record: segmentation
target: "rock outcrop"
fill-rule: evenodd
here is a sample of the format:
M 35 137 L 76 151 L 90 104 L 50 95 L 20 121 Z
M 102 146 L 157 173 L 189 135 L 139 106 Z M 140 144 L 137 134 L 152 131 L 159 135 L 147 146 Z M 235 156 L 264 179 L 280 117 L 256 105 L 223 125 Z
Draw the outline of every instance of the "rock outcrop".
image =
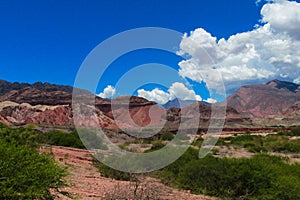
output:
M 261 84 L 244 86 L 239 89 L 234 93 L 228 97 L 227 102 L 228 106 L 232 107 L 241 113 L 247 114 L 251 117 L 265 118 L 266 117 L 281 115 L 285 113 L 293 104 L 300 100 L 300 86 L 292 83 L 276 80 L 269 82 L 265 84 Z
M 77 89 L 80 95 L 76 98 L 83 99 L 89 96 L 89 104 L 78 101 L 77 109 L 83 111 L 77 119 L 77 123 L 81 126 L 99 126 L 109 129 L 130 128 L 137 125 L 141 127 L 153 127 L 162 125 L 167 129 L 177 130 L 181 121 L 199 117 L 199 124 L 194 124 L 189 128 L 194 128 L 198 126 L 204 129 L 209 126 L 211 118 L 221 118 L 225 116 L 225 128 L 251 127 L 253 125 L 251 117 L 256 118 L 271 118 L 275 116 L 280 118 L 289 120 L 294 118 L 299 115 L 300 101 L 300 92 L 299 85 L 291 83 L 275 80 L 264 84 L 244 86 L 227 99 L 228 105 L 225 112 L 217 112 L 213 117 L 211 111 L 212 105 L 199 102 L 192 103 L 182 108 L 175 108 L 173 107 L 166 109 L 155 103 L 139 97 L 118 97 L 111 100 L 98 97 L 87 91 Z M 0 121 L 9 124 L 21 125 L 30 123 L 47 125 L 68 126 L 73 126 L 72 94 L 73 88 L 69 86 L 60 86 L 47 83 L 23 84 L 0 81 Z M 221 111 L 221 104 L 214 104 L 214 109 Z M 181 119 L 183 115 L 186 119 Z

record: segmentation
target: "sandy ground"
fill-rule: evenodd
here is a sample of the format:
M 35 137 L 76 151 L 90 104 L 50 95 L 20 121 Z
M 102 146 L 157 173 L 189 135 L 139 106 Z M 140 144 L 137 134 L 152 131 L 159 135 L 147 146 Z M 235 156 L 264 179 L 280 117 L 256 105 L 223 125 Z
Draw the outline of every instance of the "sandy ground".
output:
M 45 147 L 41 149 L 41 151 L 48 152 L 52 152 L 55 158 L 62 166 L 66 166 L 69 174 L 66 179 L 68 186 L 60 189 L 72 195 L 73 199 L 84 199 L 90 200 L 109 199 L 122 193 L 127 193 L 134 188 L 134 184 L 127 181 L 118 181 L 113 179 L 102 177 L 92 163 L 92 157 L 89 151 L 79 149 L 54 146 L 50 147 Z M 144 195 L 148 194 L 151 198 L 149 199 L 177 200 L 186 200 L 190 199 L 195 200 L 213 200 L 215 198 L 191 194 L 187 191 L 181 191 L 169 187 L 163 184 L 159 180 L 152 178 L 144 177 L 140 185 L 143 190 L 145 190 Z M 66 200 L 70 198 L 59 194 L 56 199 L 61 199 Z M 123 199 L 130 199 L 129 197 L 127 198 L 120 198 Z

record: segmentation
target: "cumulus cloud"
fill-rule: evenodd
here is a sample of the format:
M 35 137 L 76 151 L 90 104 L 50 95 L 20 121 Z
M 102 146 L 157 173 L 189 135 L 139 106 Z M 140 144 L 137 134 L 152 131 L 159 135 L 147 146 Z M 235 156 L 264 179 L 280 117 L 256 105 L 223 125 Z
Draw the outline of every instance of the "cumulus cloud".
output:
M 171 86 L 168 90 L 170 96 L 170 100 L 177 98 L 183 100 L 195 100 L 200 101 L 203 99 L 199 96 L 201 95 L 197 95 L 194 90 L 191 90 L 186 87 L 183 83 L 176 82 L 171 85 Z
M 168 102 L 169 98 L 169 94 L 166 92 L 157 88 L 156 88 L 151 91 L 147 91 L 143 89 L 139 89 L 138 92 L 138 96 L 147 99 L 147 100 L 156 102 L 160 104 L 164 104 Z
M 98 96 L 102 98 L 110 98 L 115 95 L 116 90 L 113 86 L 109 85 L 102 91 L 104 92 L 101 92 Z
M 218 101 L 212 98 L 207 98 L 209 99 L 203 100 L 206 102 L 212 104 L 217 102 Z
M 269 23 L 274 30 L 277 31 L 281 32 L 285 32 L 298 39 L 300 39 L 300 4 L 295 1 L 288 1 L 284 0 L 284 1 L 280 0 L 282 1 L 277 1 L 277 3 L 267 4 L 262 7 L 261 11 L 262 17 L 263 15 L 262 22 Z
M 281 0 L 280 1 L 270 2 L 264 5 L 261 11 L 262 17 L 261 21 L 263 24 L 257 26 L 254 30 L 233 35 L 226 40 L 223 38 L 218 40 L 205 30 L 201 28 L 199 28 L 184 35 L 180 45 L 179 55 L 188 55 L 189 58 L 180 62 L 179 76 L 186 77 L 198 82 L 205 81 L 209 89 L 214 89 L 220 93 L 225 84 L 227 90 L 235 89 L 244 84 L 254 82 L 263 82 L 267 80 L 278 78 L 283 78 L 288 81 L 299 82 L 300 62 L 300 3 Z
M 196 94 L 194 90 L 191 90 L 186 87 L 183 83 L 176 82 L 172 84 L 168 90 L 168 92 L 166 92 L 157 88 L 154 89 L 150 91 L 147 91 L 143 89 L 140 89 L 136 92 L 138 92 L 138 96 L 145 98 L 151 101 L 154 101 L 160 104 L 164 104 L 168 102 L 170 100 L 172 100 L 176 98 L 183 100 L 193 100 L 200 101 L 202 100 L 201 96 Z

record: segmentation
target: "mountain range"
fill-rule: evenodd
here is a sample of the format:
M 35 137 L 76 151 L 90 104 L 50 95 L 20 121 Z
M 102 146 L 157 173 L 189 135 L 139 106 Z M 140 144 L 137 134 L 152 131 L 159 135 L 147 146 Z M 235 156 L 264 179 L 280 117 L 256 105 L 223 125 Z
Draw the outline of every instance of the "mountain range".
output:
M 299 125 L 300 113 L 300 86 L 296 84 L 277 80 L 273 80 L 265 84 L 249 85 L 241 87 L 227 98 L 224 102 L 216 104 L 217 107 L 223 103 L 227 102 L 225 128 L 261 127 L 281 125 L 289 126 L 292 125 Z M 95 127 L 98 123 L 102 128 L 117 130 L 120 128 L 131 128 L 132 121 L 140 126 L 151 126 L 155 127 L 162 124 L 167 129 L 176 130 L 181 120 L 181 113 L 191 110 L 200 109 L 200 115 L 199 124 L 195 124 L 195 127 L 207 128 L 210 121 L 212 105 L 201 102 L 174 100 L 173 102 L 169 102 L 162 107 L 156 103 L 140 97 L 118 97 L 111 100 L 98 97 L 85 90 L 80 90 L 83 99 L 87 95 L 93 95 L 95 102 L 95 115 L 91 116 L 83 114 L 80 115 L 78 120 L 81 126 L 90 126 Z M 74 125 L 73 119 L 72 100 L 73 87 L 40 82 L 32 84 L 20 83 L 11 83 L 0 79 L 0 121 L 6 124 L 17 126 L 29 124 L 36 124 L 46 126 L 63 126 L 68 127 Z M 128 107 L 125 102 L 129 100 L 129 111 L 127 113 Z M 83 104 L 79 106 L 91 109 L 86 105 Z M 112 101 L 114 109 L 116 110 L 112 111 Z M 191 114 L 189 117 L 194 118 Z
M 238 112 L 247 114 L 251 117 L 262 118 L 280 115 L 284 114 L 296 104 L 300 101 L 300 86 L 296 84 L 288 82 L 276 80 L 273 80 L 265 84 L 250 85 L 244 86 L 240 88 L 234 93 L 227 98 L 227 105 L 235 108 Z

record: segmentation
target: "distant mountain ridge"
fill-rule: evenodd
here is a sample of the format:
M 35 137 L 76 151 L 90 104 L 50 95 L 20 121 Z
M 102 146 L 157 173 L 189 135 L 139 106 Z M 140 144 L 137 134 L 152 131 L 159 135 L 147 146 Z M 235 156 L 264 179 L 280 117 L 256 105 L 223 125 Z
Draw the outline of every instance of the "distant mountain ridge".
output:
M 281 89 L 286 89 L 292 92 L 299 92 L 300 88 L 298 84 L 293 83 L 284 81 L 281 81 L 276 79 L 271 81 L 270 81 L 265 84 L 268 85 L 269 85 L 276 88 Z
M 86 96 L 93 97 L 89 99 L 95 102 L 95 111 L 91 110 L 91 106 L 79 101 L 78 109 L 85 111 L 78 118 L 80 126 L 90 126 L 94 127 L 98 124 L 104 128 L 110 129 L 129 128 L 131 127 L 132 121 L 140 126 L 151 126 L 155 127 L 162 123 L 167 127 L 173 130 L 177 128 L 181 120 L 180 116 L 182 111 L 199 107 L 201 113 L 200 116 L 201 127 L 206 128 L 209 124 L 211 106 L 202 102 L 184 101 L 184 108 L 174 108 L 174 105 L 168 105 L 173 108 L 164 109 L 156 103 L 140 97 L 131 96 L 131 97 L 122 96 L 112 99 L 103 99 L 82 89 L 81 98 L 85 99 Z M 1 93 L 0 98 L 0 120 L 8 124 L 20 125 L 29 124 L 57 125 L 62 126 L 74 126 L 73 118 L 72 95 L 73 87 L 39 82 L 34 84 L 18 83 L 10 83 L 6 81 L 0 81 L 0 88 Z M 227 117 L 234 120 L 226 120 L 237 123 L 247 120 L 232 108 L 227 108 Z M 96 114 L 92 116 L 89 115 L 90 111 Z M 112 104 L 114 107 L 114 112 L 112 112 Z M 128 111 L 128 101 L 129 103 L 129 113 Z M 195 116 L 190 115 L 191 119 Z M 195 127 L 199 126 L 195 123 Z M 236 120 L 239 118 L 243 120 Z
M 154 127 L 163 123 L 169 129 L 176 130 L 181 121 L 181 113 L 186 112 L 189 118 L 194 119 L 195 116 L 190 111 L 200 110 L 200 128 L 208 128 L 210 121 L 212 105 L 202 102 L 175 100 L 166 105 L 164 109 L 156 103 L 143 98 L 134 96 L 130 97 L 123 96 L 112 99 L 103 99 L 85 90 L 80 90 L 80 98 L 92 97 L 91 101 L 95 102 L 95 111 L 88 105 L 79 101 L 79 108 L 88 112 L 82 113 L 78 118 L 80 126 L 90 126 L 95 127 L 99 123 L 101 127 L 109 129 L 130 128 L 133 122 L 141 127 L 150 125 Z M 0 121 L 9 124 L 19 125 L 30 124 L 69 126 L 74 126 L 73 116 L 72 97 L 73 87 L 39 82 L 34 84 L 18 83 L 10 83 L 6 81 L 0 81 Z M 260 118 L 266 118 L 274 116 L 281 117 L 288 123 L 293 118 L 293 124 L 299 123 L 297 116 L 300 116 L 299 111 L 300 94 L 299 85 L 291 83 L 275 80 L 264 84 L 250 85 L 244 86 L 227 98 L 226 118 L 225 127 L 237 128 L 242 127 L 255 126 L 249 117 Z M 89 116 L 91 110 L 95 115 Z M 112 103 L 116 110 L 112 111 Z M 223 104 L 216 104 L 217 107 Z M 129 103 L 129 113 L 128 110 L 128 101 Z M 196 123 L 194 128 L 198 126 Z
M 272 80 L 265 84 L 260 84 L 243 86 L 234 93 L 227 98 L 227 105 L 235 108 L 238 112 L 247 114 L 252 117 L 266 117 L 274 115 L 282 115 L 286 111 L 298 101 L 300 101 L 300 85 L 288 82 L 276 80 Z
M 191 104 L 198 101 L 194 100 L 183 100 L 176 98 L 175 99 L 168 101 L 166 104 L 162 105 L 165 109 L 168 109 L 173 107 L 174 108 L 182 108 L 186 107 Z
M 59 85 L 55 84 L 51 84 L 47 82 L 43 83 L 41 82 L 37 82 L 33 84 L 24 83 L 20 83 L 16 82 L 12 83 L 9 82 L 4 80 L 0 80 L 0 96 L 5 94 L 11 91 L 16 90 L 20 90 L 30 87 L 40 90 L 53 91 L 63 91 L 71 94 L 73 90 L 73 87 L 69 86 Z

